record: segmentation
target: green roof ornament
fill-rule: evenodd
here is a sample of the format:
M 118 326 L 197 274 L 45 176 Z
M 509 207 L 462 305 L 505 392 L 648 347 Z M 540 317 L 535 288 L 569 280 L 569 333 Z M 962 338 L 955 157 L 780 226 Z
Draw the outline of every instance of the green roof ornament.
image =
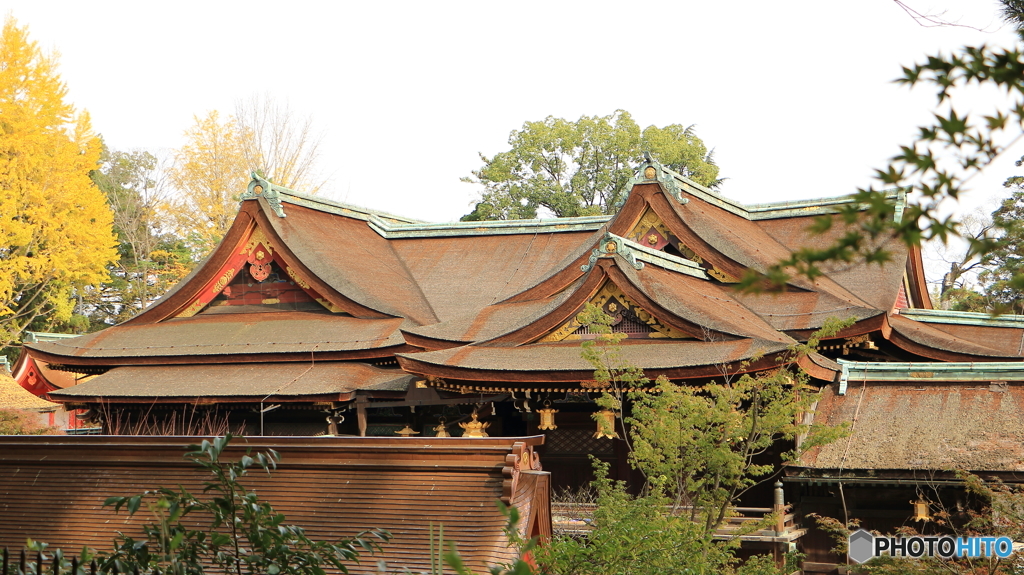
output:
M 594 249 L 590 255 L 588 263 L 581 266 L 581 270 L 585 272 L 590 271 L 599 258 L 604 257 L 613 257 L 617 255 L 622 257 L 637 270 L 643 270 L 645 263 L 637 260 L 636 255 L 623 238 L 609 232 L 606 232 L 602 239 L 598 243 L 598 247 Z
M 682 204 L 688 203 L 688 199 L 683 198 L 680 190 L 676 182 L 675 173 L 665 168 L 658 162 L 653 157 L 649 151 L 644 151 L 643 154 L 645 160 L 639 167 L 637 175 L 631 179 L 628 185 L 631 187 L 641 183 L 656 181 L 669 193 Z
M 255 199 L 261 197 L 265 199 L 270 207 L 276 215 L 283 218 L 286 217 L 283 208 L 279 193 L 270 182 L 265 179 L 260 177 L 256 172 L 252 172 L 250 181 L 246 192 L 239 197 L 240 201 Z

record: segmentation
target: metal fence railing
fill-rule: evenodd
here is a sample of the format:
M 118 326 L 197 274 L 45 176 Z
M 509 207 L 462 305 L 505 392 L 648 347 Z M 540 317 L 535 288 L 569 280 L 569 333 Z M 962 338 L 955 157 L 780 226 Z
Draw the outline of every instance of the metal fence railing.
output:
M 23 548 L 18 555 L 17 559 L 13 561 L 8 548 L 4 547 L 2 551 L 2 564 L 0 564 L 0 575 L 121 575 L 116 565 L 108 570 L 100 570 L 95 560 L 90 561 L 88 565 L 80 565 L 79 557 L 73 557 L 68 561 L 66 557 L 59 561 L 57 555 L 53 553 L 44 553 L 40 551 L 28 552 Z M 124 575 L 140 575 L 137 567 Z M 160 575 L 159 570 L 154 570 L 153 575 Z

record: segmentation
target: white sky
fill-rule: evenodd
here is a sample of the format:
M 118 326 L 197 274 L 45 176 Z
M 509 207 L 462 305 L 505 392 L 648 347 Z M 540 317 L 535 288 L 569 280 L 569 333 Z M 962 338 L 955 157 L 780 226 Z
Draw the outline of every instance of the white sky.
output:
M 550 115 L 571 119 L 626 109 L 640 125 L 697 124 L 697 134 L 716 152 L 726 195 L 747 203 L 841 195 L 868 184 L 872 171 L 911 140 L 934 106 L 933 93 L 893 85 L 900 69 L 935 51 L 982 43 L 1012 45 L 1014 34 L 999 23 L 994 1 L 906 0 L 911 7 L 985 30 L 921 27 L 891 0 L 855 2 L 789 1 L 547 2 L 352 2 L 106 1 L 0 0 L 0 12 L 11 12 L 43 46 L 61 52 L 61 72 L 75 104 L 91 112 L 94 127 L 114 149 L 165 149 L 179 146 L 193 116 L 217 108 L 228 114 L 238 99 L 265 92 L 309 115 L 326 134 L 322 166 L 332 175 L 328 197 L 430 221 L 453 221 L 469 211 L 478 190 L 458 179 L 481 165 L 477 152 L 489 155 L 506 149 L 509 131 Z M 1024 150 L 1014 150 L 986 177 L 973 180 L 975 204 L 1002 192 L 1000 185 Z

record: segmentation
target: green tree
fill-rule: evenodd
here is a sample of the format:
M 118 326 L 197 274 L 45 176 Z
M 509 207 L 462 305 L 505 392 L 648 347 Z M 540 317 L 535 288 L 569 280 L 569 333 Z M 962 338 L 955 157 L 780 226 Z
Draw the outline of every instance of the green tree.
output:
M 50 326 L 70 320 L 76 302 L 75 293 L 104 279 L 107 265 L 117 259 L 112 231 L 112 216 L 103 196 L 88 176 L 97 167 L 100 150 L 99 140 L 92 133 L 87 113 L 76 114 L 74 107 L 66 101 L 67 89 L 57 72 L 57 56 L 43 53 L 36 43 L 28 39 L 27 27 L 19 27 L 12 17 L 6 19 L 0 38 L 0 215 L 0 349 L 11 344 L 28 325 Z
M 37 421 L 38 414 L 26 410 L 12 409 L 0 409 L 0 435 L 46 435 L 64 433 L 54 428 L 43 425 Z
M 164 212 L 169 187 L 165 181 L 165 173 L 155 156 L 145 151 L 122 152 L 109 150 L 104 146 L 99 169 L 92 173 L 92 179 L 105 194 L 114 216 L 114 228 L 118 241 L 119 261 L 109 267 L 109 278 L 98 289 L 86 290 L 85 297 L 94 328 L 121 322 L 134 316 L 159 297 L 191 270 L 195 262 L 187 250 L 184 240 L 168 232 L 167 216 Z
M 777 369 L 730 378 L 726 369 L 718 380 L 701 386 L 676 385 L 663 377 L 652 383 L 639 368 L 622 361 L 619 346 L 623 334 L 610 333 L 611 319 L 597 306 L 587 306 L 579 320 L 600 336 L 584 344 L 583 356 L 595 366 L 595 381 L 616 391 L 599 398 L 598 404 L 619 414 L 630 454 L 630 465 L 644 474 L 647 482 L 641 497 L 628 496 L 623 485 L 607 480 L 607 465 L 596 464 L 598 503 L 594 529 L 587 539 L 561 538 L 540 555 L 542 563 L 561 575 L 596 572 L 609 573 L 779 573 L 769 558 L 738 565 L 733 553 L 736 543 L 715 540 L 715 532 L 742 495 L 753 486 L 772 477 L 777 469 L 761 459 L 769 449 L 783 447 L 782 461 L 793 460 L 807 450 L 840 438 L 847 429 L 805 425 L 802 417 L 817 399 L 817 389 L 809 385 L 808 376 L 794 366 L 797 357 L 812 352 L 819 338 L 833 335 L 851 322 L 830 321 L 804 345 L 797 345 Z M 638 388 L 644 391 L 626 393 L 621 390 Z
M 482 198 L 463 220 L 529 219 L 537 217 L 537 209 L 543 207 L 559 218 L 614 213 L 625 199 L 627 182 L 634 176 L 633 170 L 645 151 L 650 152 L 665 166 L 691 178 L 701 185 L 716 187 L 721 181 L 711 153 L 695 134 L 694 127 L 675 124 L 660 128 L 652 125 L 642 131 L 627 111 L 618 110 L 609 116 L 583 116 L 575 121 L 549 117 L 542 121 L 524 123 L 522 129 L 513 131 L 508 139 L 511 149 L 489 158 L 481 155 L 484 165 L 462 181 L 483 185 Z
M 993 248 L 986 252 L 982 259 L 986 269 L 978 276 L 984 286 L 985 295 L 990 301 L 994 310 L 1002 312 L 1019 314 L 1024 313 L 1024 273 L 1024 223 L 1021 219 L 1024 215 L 1024 184 L 1012 177 L 1006 184 L 1013 189 L 1011 194 L 992 215 L 994 227 L 999 231 Z

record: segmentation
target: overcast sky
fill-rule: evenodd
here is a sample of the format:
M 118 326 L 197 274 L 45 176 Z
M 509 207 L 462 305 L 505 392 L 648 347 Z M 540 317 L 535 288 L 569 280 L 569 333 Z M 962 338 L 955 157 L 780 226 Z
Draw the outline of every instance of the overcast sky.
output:
M 870 174 L 912 137 L 933 108 L 934 95 L 893 85 L 900 69 L 935 51 L 982 43 L 1011 45 L 1014 35 L 998 21 L 994 1 L 905 0 L 912 8 L 972 27 L 921 27 L 892 0 L 849 2 L 796 1 L 506 2 L 233 2 L 218 0 L 195 2 L 0 0 L 41 45 L 61 52 L 61 72 L 75 104 L 91 113 L 94 127 L 114 149 L 167 149 L 179 146 L 194 116 L 216 108 L 229 113 L 238 99 L 265 92 L 309 115 L 326 134 L 323 163 L 332 178 L 327 194 L 334 199 L 432 221 L 455 220 L 467 212 L 478 190 L 458 179 L 481 165 L 478 155 L 505 151 L 510 130 L 550 115 L 572 119 L 627 109 L 640 125 L 693 124 L 720 164 L 726 195 L 747 203 L 841 195 L 869 182 Z M 974 179 L 976 202 L 1003 192 L 998 183 L 1013 171 L 1012 160 L 1024 153 L 1017 149 L 985 178 Z

